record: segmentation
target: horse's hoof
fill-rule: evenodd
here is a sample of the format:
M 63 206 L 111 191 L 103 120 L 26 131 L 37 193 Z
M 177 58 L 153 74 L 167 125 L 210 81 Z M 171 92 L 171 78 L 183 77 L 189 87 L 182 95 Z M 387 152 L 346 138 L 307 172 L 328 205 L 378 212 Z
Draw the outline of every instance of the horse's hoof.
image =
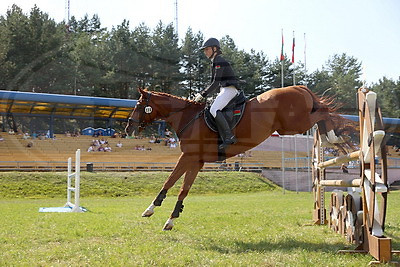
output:
M 165 225 L 164 226 L 163 231 L 169 231 L 173 229 L 173 225 L 169 225 L 167 224 Z
M 172 229 L 174 225 L 172 219 L 168 219 L 163 228 L 163 231 L 168 231 L 172 230 Z
M 154 213 L 154 211 L 152 210 L 147 210 L 149 209 L 145 210 L 142 214 L 142 217 L 149 217 L 153 215 Z

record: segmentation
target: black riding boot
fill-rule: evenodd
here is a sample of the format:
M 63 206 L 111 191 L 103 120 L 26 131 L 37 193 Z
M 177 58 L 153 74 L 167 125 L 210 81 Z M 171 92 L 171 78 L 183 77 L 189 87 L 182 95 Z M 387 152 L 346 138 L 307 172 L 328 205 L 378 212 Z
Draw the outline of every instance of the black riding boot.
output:
M 232 132 L 224 116 L 221 111 L 217 110 L 215 119 L 217 126 L 218 130 L 223 142 L 219 147 L 220 150 L 224 149 L 228 146 L 236 143 L 237 142 L 236 138 Z

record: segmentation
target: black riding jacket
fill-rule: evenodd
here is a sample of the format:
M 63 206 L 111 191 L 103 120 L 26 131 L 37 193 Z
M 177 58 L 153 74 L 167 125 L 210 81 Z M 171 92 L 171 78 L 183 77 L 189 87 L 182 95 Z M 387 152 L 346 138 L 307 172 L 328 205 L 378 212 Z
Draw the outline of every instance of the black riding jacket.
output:
M 235 74 L 229 62 L 225 60 L 221 55 L 217 55 L 214 59 L 211 65 L 212 76 L 211 77 L 211 85 L 209 86 L 200 93 L 204 97 L 213 92 L 221 87 L 225 87 L 232 86 L 238 87 L 238 79 Z

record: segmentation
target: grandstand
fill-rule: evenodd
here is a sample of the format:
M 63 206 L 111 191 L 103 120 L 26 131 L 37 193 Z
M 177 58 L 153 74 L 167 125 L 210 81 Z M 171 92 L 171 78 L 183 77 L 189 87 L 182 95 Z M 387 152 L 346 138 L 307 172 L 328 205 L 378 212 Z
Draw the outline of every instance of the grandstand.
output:
M 160 170 L 171 171 L 181 154 L 179 147 L 173 148 L 166 146 L 164 142 L 158 144 L 150 143 L 148 139 L 126 139 L 105 137 L 113 152 L 86 152 L 94 139 L 103 139 L 90 136 L 68 137 L 62 134 L 57 134 L 55 139 L 25 139 L 20 135 L 11 135 L 2 133 L 4 140 L 0 142 L 0 170 L 4 171 L 13 170 L 40 171 L 66 171 L 68 157 L 73 157 L 76 150 L 81 148 L 81 165 L 84 170 L 91 162 L 95 171 L 109 171 Z M 206 164 L 203 170 L 237 169 L 253 171 L 259 171 L 266 168 L 282 168 L 282 152 L 278 150 L 279 137 L 271 137 L 259 146 L 243 155 L 227 159 L 226 164 L 214 163 Z M 399 167 L 399 152 L 390 147 L 389 152 L 389 165 Z M 292 145 L 288 143 L 284 153 L 286 159 L 296 157 Z M 303 168 L 308 153 L 304 151 L 297 151 L 297 157 L 304 159 L 298 166 Z M 285 160 L 285 168 L 295 168 L 294 160 Z M 135 146 L 143 146 L 152 150 L 134 150 Z M 120 149 L 116 144 L 120 141 L 124 144 Z M 28 143 L 32 143 L 32 147 L 27 147 Z M 276 148 L 270 146 L 275 144 Z
M 20 135 L 11 135 L 3 134 L 4 141 L 0 142 L 0 148 L 2 152 L 0 155 L 0 170 L 11 170 L 15 169 L 20 170 L 66 170 L 67 157 L 72 157 L 77 149 L 81 149 L 81 155 L 82 167 L 85 167 L 87 163 L 93 163 L 95 170 L 164 170 L 171 171 L 181 153 L 179 147 L 175 148 L 171 148 L 167 146 L 163 142 L 159 144 L 150 143 L 148 138 L 140 139 L 126 139 L 105 137 L 113 151 L 111 152 L 87 152 L 87 150 L 94 139 L 100 139 L 89 136 L 67 137 L 61 134 L 56 134 L 56 139 L 25 139 Z M 250 157 L 248 152 L 240 157 L 234 157 L 227 160 L 225 168 L 234 168 L 238 164 L 243 168 L 251 168 L 255 169 L 265 167 L 281 167 L 281 157 L 277 155 L 277 151 L 252 151 Z M 221 163 L 217 163 L 209 166 L 204 169 L 211 169 L 220 168 Z M 134 146 L 143 146 L 152 150 L 135 150 Z M 120 141 L 124 144 L 120 149 L 116 144 Z M 287 156 L 293 156 L 291 152 L 287 152 Z M 32 146 L 28 147 L 29 142 Z

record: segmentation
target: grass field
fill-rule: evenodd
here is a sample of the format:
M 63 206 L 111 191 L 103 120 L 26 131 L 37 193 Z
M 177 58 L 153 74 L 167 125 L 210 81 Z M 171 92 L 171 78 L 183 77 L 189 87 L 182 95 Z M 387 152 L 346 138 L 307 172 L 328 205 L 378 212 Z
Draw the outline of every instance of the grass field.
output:
M 82 205 L 90 210 L 82 214 L 38 213 L 39 207 L 51 207 L 62 206 L 65 202 L 65 174 L 49 173 L 0 173 L 0 266 L 278 266 L 366 266 L 372 259 L 369 255 L 337 254 L 337 249 L 352 248 L 343 237 L 332 232 L 325 226 L 304 226 L 311 222 L 312 197 L 310 193 L 285 193 L 256 174 L 240 173 L 202 173 L 185 202 L 185 209 L 172 231 L 166 232 L 160 230 L 175 205 L 177 188 L 168 197 L 152 217 L 142 219 L 141 214 L 157 193 L 167 173 L 82 173 Z M 389 205 L 386 228 L 386 234 L 393 238 L 393 249 L 400 249 L 400 192 L 394 192 L 389 195 Z

